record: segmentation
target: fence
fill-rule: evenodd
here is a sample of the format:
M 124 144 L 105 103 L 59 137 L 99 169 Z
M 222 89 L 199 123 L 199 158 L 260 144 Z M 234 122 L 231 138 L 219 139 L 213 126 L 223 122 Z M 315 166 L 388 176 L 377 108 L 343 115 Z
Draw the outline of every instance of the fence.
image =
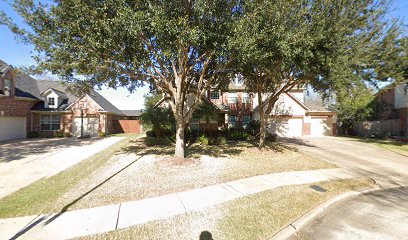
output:
M 114 128 L 116 133 L 142 133 L 142 127 L 139 120 L 114 120 L 113 122 Z
M 398 119 L 392 119 L 394 120 L 372 121 L 357 122 L 353 124 L 353 129 L 355 133 L 359 136 L 364 137 L 373 136 L 371 135 L 384 136 L 392 136 L 401 135 L 402 129 L 401 125 L 401 121 Z

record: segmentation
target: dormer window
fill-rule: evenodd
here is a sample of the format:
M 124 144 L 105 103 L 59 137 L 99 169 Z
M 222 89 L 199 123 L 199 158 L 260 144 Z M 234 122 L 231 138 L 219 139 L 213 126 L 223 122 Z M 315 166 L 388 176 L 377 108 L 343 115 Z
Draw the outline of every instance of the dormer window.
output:
M 244 84 L 244 80 L 243 75 L 239 74 L 236 74 L 234 80 L 233 79 L 234 84 L 238 86 L 242 86 Z
M 6 96 L 10 96 L 11 94 L 12 89 L 11 80 L 7 79 L 5 79 L 4 82 L 4 95 Z
M 54 97 L 50 97 L 49 99 L 48 97 L 48 106 L 51 107 L 55 107 L 55 98 Z

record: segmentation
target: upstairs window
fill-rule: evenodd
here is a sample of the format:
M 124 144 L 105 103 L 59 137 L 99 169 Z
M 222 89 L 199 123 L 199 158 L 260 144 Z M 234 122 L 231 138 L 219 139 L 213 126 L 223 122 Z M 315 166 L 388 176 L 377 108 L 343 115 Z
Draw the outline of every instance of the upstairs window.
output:
M 247 104 L 250 102 L 249 99 L 249 94 L 247 93 L 242 93 L 242 103 Z
M 242 86 L 244 83 L 244 79 L 242 75 L 240 74 L 236 74 L 234 80 L 233 79 L 234 84 L 238 86 Z
M 238 98 L 236 93 L 229 93 L 228 96 L 228 103 L 232 103 L 236 104 L 238 102 Z
M 210 94 L 210 99 L 213 100 L 219 100 L 220 98 L 220 92 L 218 91 L 211 91 Z
M 51 107 L 55 107 L 55 98 L 51 97 L 49 98 L 48 99 L 48 106 Z
M 408 93 L 408 83 L 406 83 L 404 87 L 404 95 L 407 95 Z
M 5 79 L 4 82 L 4 95 L 7 96 L 11 96 L 12 87 L 11 82 L 11 80 L 7 79 Z

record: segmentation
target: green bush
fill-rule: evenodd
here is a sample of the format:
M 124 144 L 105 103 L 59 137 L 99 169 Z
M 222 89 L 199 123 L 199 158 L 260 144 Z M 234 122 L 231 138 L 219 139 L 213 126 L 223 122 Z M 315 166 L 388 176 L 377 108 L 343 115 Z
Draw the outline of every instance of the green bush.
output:
M 169 145 L 171 143 L 168 138 L 164 137 L 159 138 L 151 137 L 146 137 L 145 140 L 145 144 L 148 146 L 158 146 Z
M 153 132 L 155 131 L 150 130 L 146 132 L 146 136 L 149 137 L 156 137 L 155 133 Z
M 228 142 L 227 141 L 226 137 L 220 136 L 215 138 L 210 138 L 209 145 L 224 145 Z
M 38 138 L 39 136 L 39 132 L 35 131 L 30 132 L 28 134 L 28 138 Z
M 69 138 L 72 137 L 72 134 L 68 132 L 64 132 L 64 136 L 65 138 Z
M 232 130 L 229 136 L 229 139 L 234 141 L 247 140 L 248 140 L 250 136 L 251 135 L 247 133 L 242 131 L 233 130 L 233 132 Z
M 54 132 L 54 137 L 63 138 L 64 136 L 64 132 L 62 130 Z
M 208 145 L 209 143 L 209 138 L 204 135 L 201 135 L 198 139 L 198 140 L 201 144 Z
M 104 132 L 100 131 L 99 130 L 98 135 L 100 138 L 106 137 L 106 134 Z

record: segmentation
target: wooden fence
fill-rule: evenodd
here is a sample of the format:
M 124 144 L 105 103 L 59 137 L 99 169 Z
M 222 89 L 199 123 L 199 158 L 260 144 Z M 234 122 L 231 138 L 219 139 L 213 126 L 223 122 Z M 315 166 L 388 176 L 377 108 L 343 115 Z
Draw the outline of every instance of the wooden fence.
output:
M 114 128 L 116 133 L 138 133 L 138 134 L 142 133 L 142 125 L 140 124 L 140 120 L 114 120 L 113 122 Z

